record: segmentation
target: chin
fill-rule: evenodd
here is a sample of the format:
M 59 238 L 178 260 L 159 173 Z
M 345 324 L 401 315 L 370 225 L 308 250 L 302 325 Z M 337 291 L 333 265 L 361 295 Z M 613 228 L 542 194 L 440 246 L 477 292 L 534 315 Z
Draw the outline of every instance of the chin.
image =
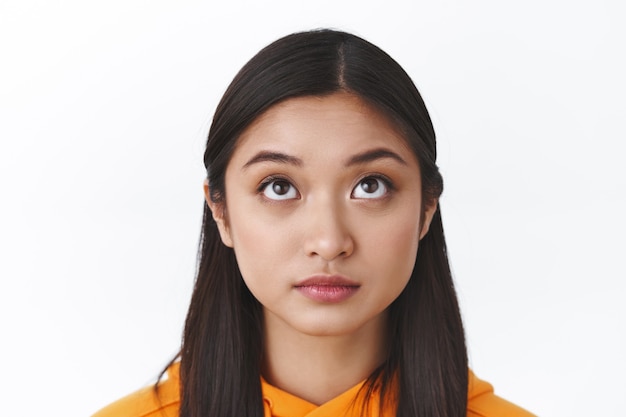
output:
M 345 316 L 334 320 L 328 317 L 324 317 L 323 319 L 317 318 L 315 320 L 295 322 L 290 324 L 294 329 L 305 335 L 315 337 L 338 337 L 352 335 L 372 327 L 378 327 L 378 320 L 374 319 L 364 320 L 354 320 L 353 316 L 347 321 Z

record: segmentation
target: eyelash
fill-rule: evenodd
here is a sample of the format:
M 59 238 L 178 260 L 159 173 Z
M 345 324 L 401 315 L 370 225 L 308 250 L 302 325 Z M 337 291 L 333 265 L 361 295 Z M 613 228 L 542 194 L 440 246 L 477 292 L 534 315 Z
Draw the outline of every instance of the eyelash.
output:
M 271 175 L 262 180 L 262 181 L 257 188 L 257 192 L 261 194 L 262 194 L 267 187 L 271 184 L 276 181 L 283 181 L 290 184 L 291 186 L 295 188 L 292 181 L 287 178 L 283 176 L 273 175 Z
M 391 193 L 396 190 L 394 183 L 386 176 L 379 174 L 366 174 L 358 180 L 355 186 L 351 192 L 351 197 L 354 192 L 354 189 L 363 181 L 369 179 L 375 179 L 379 180 L 384 184 L 387 189 L 386 197 Z M 283 176 L 273 175 L 267 177 L 261 182 L 257 188 L 257 193 L 262 194 L 267 187 L 276 181 L 283 181 L 290 184 L 291 186 L 295 188 L 291 180 Z M 299 192 L 296 187 L 296 191 L 299 196 Z M 271 201 L 280 201 L 278 200 L 274 200 L 268 199 Z
M 378 199 L 389 197 L 388 196 L 397 189 L 394 184 L 387 176 L 381 174 L 375 173 L 377 174 L 367 174 L 358 180 L 355 186 L 351 192 L 351 196 L 353 194 L 355 189 L 360 184 L 365 180 L 370 179 L 375 179 L 379 180 L 384 184 L 387 189 L 386 195 Z

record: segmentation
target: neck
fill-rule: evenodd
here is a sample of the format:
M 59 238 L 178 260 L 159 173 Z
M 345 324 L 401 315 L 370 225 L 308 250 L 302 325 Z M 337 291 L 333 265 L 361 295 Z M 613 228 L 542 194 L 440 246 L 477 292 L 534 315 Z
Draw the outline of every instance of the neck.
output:
M 387 354 L 387 342 L 385 333 L 387 314 L 382 314 L 352 333 L 339 335 L 309 335 L 295 330 L 270 312 L 264 311 L 264 347 L 263 376 L 267 382 L 281 389 L 316 405 L 320 405 L 336 397 L 367 378 L 384 360 Z

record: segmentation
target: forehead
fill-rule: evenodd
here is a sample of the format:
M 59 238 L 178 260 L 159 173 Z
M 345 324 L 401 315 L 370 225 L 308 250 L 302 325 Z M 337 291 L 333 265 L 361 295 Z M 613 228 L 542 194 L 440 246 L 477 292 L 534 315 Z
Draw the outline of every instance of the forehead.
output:
M 234 157 L 242 153 L 254 152 L 267 147 L 278 148 L 282 151 L 297 153 L 312 150 L 332 156 L 338 153 L 347 153 L 374 147 L 389 147 L 396 151 L 411 154 L 408 159 L 414 159 L 413 152 L 409 147 L 404 135 L 394 122 L 382 112 L 353 94 L 341 92 L 322 97 L 308 96 L 288 99 L 273 106 L 251 123 L 238 139 Z

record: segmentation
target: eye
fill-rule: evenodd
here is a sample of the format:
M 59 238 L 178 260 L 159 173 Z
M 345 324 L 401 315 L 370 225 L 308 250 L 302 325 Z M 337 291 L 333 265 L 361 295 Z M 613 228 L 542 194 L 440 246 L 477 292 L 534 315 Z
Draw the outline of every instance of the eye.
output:
M 358 199 L 371 199 L 380 198 L 386 195 L 389 191 L 390 187 L 389 182 L 381 178 L 375 177 L 369 177 L 362 179 L 352 191 L 352 197 Z
M 266 198 L 273 200 L 282 200 L 293 199 L 297 198 L 298 194 L 296 189 L 291 183 L 286 180 L 282 179 L 270 179 L 261 184 L 260 190 Z

